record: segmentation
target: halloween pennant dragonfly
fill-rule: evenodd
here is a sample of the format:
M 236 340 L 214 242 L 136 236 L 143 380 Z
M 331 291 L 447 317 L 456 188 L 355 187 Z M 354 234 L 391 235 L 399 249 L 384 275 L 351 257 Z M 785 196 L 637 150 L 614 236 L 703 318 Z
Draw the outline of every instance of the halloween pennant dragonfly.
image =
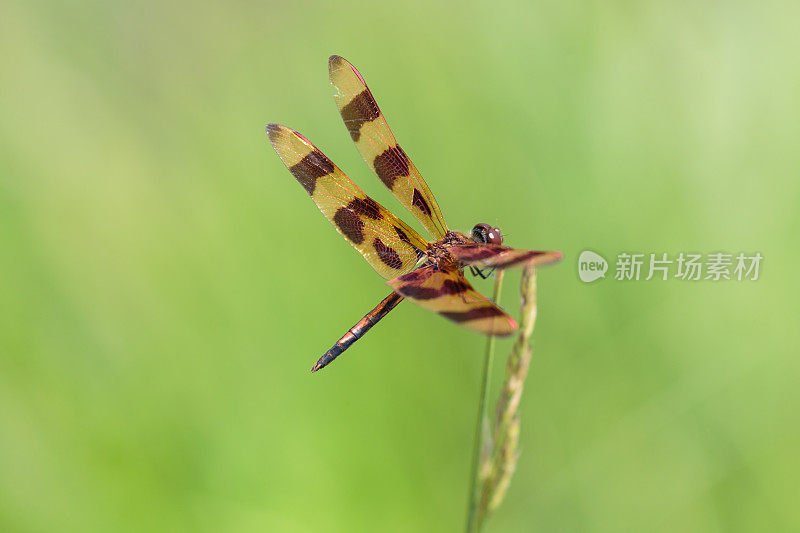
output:
M 492 270 L 524 265 L 540 265 L 560 261 L 561 252 L 524 250 L 502 246 L 503 237 L 499 228 L 483 223 L 476 224 L 469 235 L 448 229 L 435 198 L 415 166 L 397 142 L 366 83 L 358 71 L 342 57 L 334 55 L 329 58 L 330 81 L 336 89 L 335 99 L 345 125 L 359 152 L 381 181 L 435 239 L 430 243 L 399 218 L 368 196 L 327 157 L 300 133 L 278 124 L 267 124 L 266 129 L 269 140 L 284 164 L 336 229 L 386 281 L 393 291 L 348 331 L 316 363 L 310 371 L 316 372 L 330 363 L 370 329 L 405 298 L 469 329 L 487 335 L 506 336 L 517 328 L 516 322 L 493 302 L 476 291 L 466 279 L 464 272 L 468 266 L 472 274 L 486 277 L 483 268 Z

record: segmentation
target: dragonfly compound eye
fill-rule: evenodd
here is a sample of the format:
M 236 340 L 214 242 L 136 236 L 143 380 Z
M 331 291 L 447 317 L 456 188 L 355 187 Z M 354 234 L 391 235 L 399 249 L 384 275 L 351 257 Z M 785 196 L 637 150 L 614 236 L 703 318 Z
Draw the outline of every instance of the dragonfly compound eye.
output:
M 476 243 L 483 244 L 495 244 L 497 245 L 502 244 L 503 238 L 502 234 L 499 228 L 490 226 L 489 224 L 484 223 L 480 223 L 475 225 L 472 231 L 472 238 Z

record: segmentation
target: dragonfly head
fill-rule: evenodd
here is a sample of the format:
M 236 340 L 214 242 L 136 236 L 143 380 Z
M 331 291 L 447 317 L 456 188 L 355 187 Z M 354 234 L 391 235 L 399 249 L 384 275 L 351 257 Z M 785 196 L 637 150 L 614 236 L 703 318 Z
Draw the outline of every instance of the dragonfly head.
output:
M 473 241 L 479 244 L 493 244 L 500 245 L 503 241 L 503 237 L 499 228 L 490 226 L 489 224 L 483 223 L 479 223 L 474 226 L 471 233 L 471 237 Z

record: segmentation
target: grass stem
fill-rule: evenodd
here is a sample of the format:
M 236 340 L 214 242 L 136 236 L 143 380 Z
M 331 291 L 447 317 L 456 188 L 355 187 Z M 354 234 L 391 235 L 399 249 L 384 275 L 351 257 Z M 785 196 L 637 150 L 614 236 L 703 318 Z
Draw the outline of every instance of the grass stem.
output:
M 488 336 L 483 364 L 478 410 L 478 414 L 474 438 L 474 447 L 472 459 L 472 469 L 469 490 L 469 497 L 466 533 L 476 533 L 479 529 L 482 520 L 478 517 L 483 483 L 488 474 L 482 467 L 491 454 L 492 447 L 487 412 L 487 401 L 494 353 L 495 337 Z M 493 301 L 498 304 L 501 290 L 504 271 L 496 271 Z

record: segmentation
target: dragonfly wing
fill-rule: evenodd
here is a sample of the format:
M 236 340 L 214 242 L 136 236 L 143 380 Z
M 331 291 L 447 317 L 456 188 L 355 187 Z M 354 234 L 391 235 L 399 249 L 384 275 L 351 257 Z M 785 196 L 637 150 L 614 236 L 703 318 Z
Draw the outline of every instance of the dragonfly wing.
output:
M 451 256 L 463 264 L 477 266 L 483 268 L 495 268 L 502 269 L 528 265 L 536 266 L 559 262 L 562 258 L 561 252 L 553 251 L 542 251 L 518 249 L 498 245 L 486 244 L 466 244 L 451 247 L 449 251 Z
M 437 202 L 424 180 L 414 165 L 397 142 L 385 118 L 360 73 L 344 58 L 334 55 L 329 58 L 329 71 L 331 83 L 337 88 L 335 99 L 344 122 L 357 148 L 367 164 L 371 167 L 384 184 L 395 196 L 420 222 L 430 234 L 441 238 L 448 231 Z
M 307 192 L 324 215 L 347 241 L 360 252 L 371 266 L 385 279 L 390 279 L 411 271 L 416 265 L 428 243 L 403 221 L 369 197 L 356 185 L 328 158 L 304 137 L 290 128 L 276 124 L 268 124 L 267 129 L 269 140 L 285 165 Z
M 420 306 L 437 313 L 471 330 L 488 335 L 504 336 L 513 333 L 517 326 L 515 321 L 494 303 L 483 296 L 474 289 L 459 270 L 440 270 L 430 265 L 426 265 L 387 282 L 396 292 Z

